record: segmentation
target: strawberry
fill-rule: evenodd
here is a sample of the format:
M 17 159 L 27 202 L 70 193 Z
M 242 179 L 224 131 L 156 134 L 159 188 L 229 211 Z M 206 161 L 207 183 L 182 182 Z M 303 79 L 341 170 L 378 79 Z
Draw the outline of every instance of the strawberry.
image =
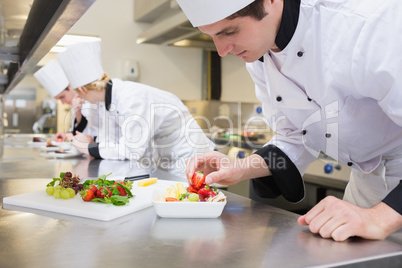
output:
M 217 195 L 214 191 L 210 190 L 208 192 L 208 196 L 211 197 L 213 197 Z
M 194 173 L 191 180 L 192 184 L 196 189 L 200 189 L 201 187 L 205 182 L 205 174 L 204 176 L 203 171 L 198 171 Z
M 191 186 L 187 187 L 187 192 L 192 193 L 197 193 L 198 191 L 193 185 L 189 185 Z
M 99 198 L 105 198 L 107 195 L 107 197 L 111 197 L 112 195 L 112 191 L 106 187 L 104 186 L 102 187 L 97 190 L 96 197 Z
M 209 195 L 209 191 L 207 189 L 203 188 L 201 188 L 200 190 L 199 188 L 198 194 L 203 196 L 204 197 L 208 197 Z
M 94 194 L 95 195 L 96 194 L 98 189 L 97 186 L 96 186 L 92 184 L 93 185 L 89 185 L 89 190 L 91 190 Z
M 122 196 L 126 196 L 127 194 L 126 190 L 122 187 L 121 186 L 117 186 L 117 190 L 118 190 L 120 194 L 118 195 Z M 117 181 L 113 184 L 116 185 L 117 183 L 121 183 L 123 185 L 127 185 L 123 182 L 119 182 Z
M 87 202 L 90 201 L 95 198 L 95 196 L 92 190 L 84 190 L 80 192 L 81 198 L 82 196 L 83 201 Z

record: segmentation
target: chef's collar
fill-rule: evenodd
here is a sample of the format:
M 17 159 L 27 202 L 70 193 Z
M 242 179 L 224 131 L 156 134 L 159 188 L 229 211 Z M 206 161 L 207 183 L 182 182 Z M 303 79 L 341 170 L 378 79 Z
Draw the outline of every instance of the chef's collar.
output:
M 300 4 L 301 0 L 284 0 L 283 2 L 284 4 L 282 18 L 279 30 L 275 40 L 275 44 L 277 45 L 279 49 L 283 50 L 288 44 L 291 40 L 293 36 L 297 26 L 299 16 L 300 8 Z M 259 60 L 263 62 L 263 56 Z
M 112 99 L 112 84 L 113 86 L 112 80 L 109 80 L 107 84 L 106 83 L 105 94 L 105 106 L 106 110 L 110 111 L 109 110 L 111 105 Z

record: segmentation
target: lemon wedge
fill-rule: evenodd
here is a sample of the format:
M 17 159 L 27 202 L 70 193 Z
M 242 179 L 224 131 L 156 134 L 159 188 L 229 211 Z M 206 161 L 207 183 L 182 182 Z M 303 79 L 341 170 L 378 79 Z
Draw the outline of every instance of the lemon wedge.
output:
M 181 194 L 185 194 L 186 192 L 186 190 L 183 184 L 181 183 L 177 183 L 177 188 L 179 193 L 179 197 Z
M 153 178 L 149 178 L 141 180 L 138 181 L 138 186 L 143 187 L 145 187 L 156 183 L 158 179 L 159 178 L 154 177 Z

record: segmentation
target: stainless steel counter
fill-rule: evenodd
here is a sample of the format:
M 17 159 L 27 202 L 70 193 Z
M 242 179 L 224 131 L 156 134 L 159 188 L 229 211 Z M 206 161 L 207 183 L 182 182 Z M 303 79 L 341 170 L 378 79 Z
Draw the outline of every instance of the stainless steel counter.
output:
M 0 211 L 0 267 L 124 267 L 310 267 L 402 267 L 402 232 L 395 233 L 383 241 L 371 241 L 354 238 L 341 243 L 319 237 L 310 233 L 307 227 L 297 225 L 298 215 L 227 192 L 228 203 L 221 217 L 214 219 L 167 219 L 157 217 L 152 207 L 108 222 L 104 222 L 49 212 L 15 207 L 3 207 Z M 47 182 L 62 171 L 72 171 L 82 177 L 95 177 L 107 170 L 115 174 L 130 175 L 140 174 L 147 171 L 161 179 L 178 180 L 163 171 L 139 170 L 131 168 L 128 162 L 92 160 L 84 158 L 57 160 L 44 157 L 38 149 L 25 146 L 26 138 L 7 138 L 3 157 L 0 161 L 0 203 L 4 197 L 44 189 Z

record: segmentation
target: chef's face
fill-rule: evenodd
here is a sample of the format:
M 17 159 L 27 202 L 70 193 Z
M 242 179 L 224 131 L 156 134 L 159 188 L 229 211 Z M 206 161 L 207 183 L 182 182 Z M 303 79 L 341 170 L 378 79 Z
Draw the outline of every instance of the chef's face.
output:
M 71 105 L 72 103 L 72 99 L 74 98 L 75 94 L 73 90 L 72 90 L 69 85 L 68 88 L 67 88 L 61 92 L 61 93 L 56 96 L 55 97 L 56 100 L 60 100 L 63 104 L 66 104 Z
M 282 0 L 266 0 L 264 3 L 265 10 L 267 14 L 261 21 L 249 16 L 243 17 L 238 17 L 234 19 L 224 19 L 215 23 L 198 27 L 202 32 L 212 37 L 218 52 L 221 57 L 225 56 L 229 53 L 240 57 L 246 62 L 252 62 L 257 60 L 269 50 L 277 51 L 278 49 L 275 43 L 275 38 L 279 28 L 283 6 Z
M 97 102 L 104 102 L 105 100 L 105 90 L 87 90 L 84 85 L 84 87 L 80 87 L 76 89 L 75 90 L 79 97 L 93 104 Z

